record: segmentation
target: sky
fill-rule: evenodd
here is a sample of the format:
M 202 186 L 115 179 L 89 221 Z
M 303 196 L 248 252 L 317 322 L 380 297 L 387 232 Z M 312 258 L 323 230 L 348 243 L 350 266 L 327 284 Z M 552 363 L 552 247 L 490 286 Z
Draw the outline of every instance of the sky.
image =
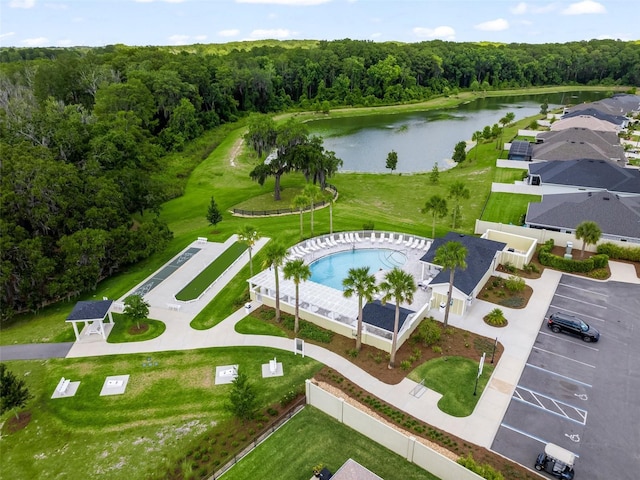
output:
M 581 40 L 602 39 L 638 40 L 640 36 L 639 14 L 633 0 L 599 0 L 557 1 L 533 0 L 526 2 L 506 0 L 0 0 L 0 46 L 31 47 L 101 46 L 119 43 L 129 45 L 182 45 L 267 39 L 290 40 L 334 40 L 346 38 L 378 42 L 395 41 L 410 43 L 437 39 L 460 42 L 541 43 L 562 43 Z

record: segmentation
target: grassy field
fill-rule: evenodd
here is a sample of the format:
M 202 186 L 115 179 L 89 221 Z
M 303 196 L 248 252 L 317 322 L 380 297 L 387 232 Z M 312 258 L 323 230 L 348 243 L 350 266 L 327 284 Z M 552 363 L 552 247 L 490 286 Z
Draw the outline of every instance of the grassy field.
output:
M 25 378 L 34 397 L 30 404 L 31 422 L 27 428 L 2 438 L 2 477 L 12 480 L 42 478 L 77 478 L 142 479 L 164 459 L 175 462 L 188 446 L 191 439 L 229 416 L 224 407 L 231 386 L 214 384 L 216 366 L 234 364 L 247 373 L 256 385 L 263 404 L 279 401 L 283 393 L 303 384 L 305 379 L 312 377 L 320 365 L 312 359 L 296 356 L 292 353 L 259 348 L 219 348 L 151 354 L 155 367 L 142 366 L 149 354 L 127 355 L 77 359 L 61 359 L 9 362 L 9 368 L 20 378 Z M 122 395 L 99 397 L 105 376 L 130 374 L 126 392 Z M 286 376 L 262 380 L 260 366 L 275 355 L 285 364 Z M 50 398 L 62 376 L 81 382 L 75 397 L 55 399 Z
M 176 295 L 176 300 L 187 301 L 196 299 L 229 268 L 248 247 L 245 243 L 235 242 L 221 254 Z
M 516 195 L 508 193 L 492 192 L 482 215 L 482 220 L 492 222 L 498 222 L 506 224 L 521 225 L 524 213 L 526 214 L 529 202 L 541 202 L 541 196 L 535 195 L 528 195 L 520 194 Z
M 114 324 L 113 328 L 107 340 L 110 343 L 120 343 L 142 341 L 150 340 L 159 336 L 166 330 L 166 325 L 162 321 L 147 319 L 144 323 L 149 327 L 146 331 L 139 333 L 130 333 L 132 328 L 137 327 L 137 323 L 131 319 L 126 315 L 116 313 L 112 313 Z
M 416 382 L 425 381 L 425 386 L 443 395 L 437 406 L 444 412 L 457 417 L 467 416 L 471 414 L 492 373 L 494 367 L 485 363 L 482 374 L 478 381 L 477 394 L 473 395 L 478 368 L 478 363 L 462 357 L 444 357 L 426 362 L 410 373 L 408 377 Z
M 308 480 L 312 475 L 312 468 L 322 462 L 333 474 L 350 457 L 384 479 L 417 479 L 434 480 L 438 478 L 422 469 L 312 407 L 307 406 L 262 444 L 228 471 L 223 478 L 227 480 L 244 480 L 254 478 L 274 478 L 292 480 Z

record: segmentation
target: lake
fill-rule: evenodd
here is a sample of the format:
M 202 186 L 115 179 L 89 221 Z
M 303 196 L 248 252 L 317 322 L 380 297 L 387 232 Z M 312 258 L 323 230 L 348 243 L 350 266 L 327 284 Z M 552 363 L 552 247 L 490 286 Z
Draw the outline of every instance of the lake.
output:
M 605 97 L 607 92 L 577 92 L 480 98 L 454 108 L 416 112 L 386 114 L 382 113 L 364 116 L 314 120 L 307 124 L 311 133 L 323 137 L 325 149 L 336 152 L 337 157 L 343 160 L 342 172 L 368 172 L 372 173 L 389 172 L 385 167 L 387 155 L 394 149 L 398 155 L 398 164 L 395 172 L 412 173 L 431 171 L 436 161 L 441 171 L 452 166 L 451 158 L 455 145 L 460 141 L 470 140 L 474 132 L 496 123 L 509 112 L 513 112 L 518 120 L 539 114 L 541 104 L 547 102 L 550 110 L 564 105 L 595 101 Z

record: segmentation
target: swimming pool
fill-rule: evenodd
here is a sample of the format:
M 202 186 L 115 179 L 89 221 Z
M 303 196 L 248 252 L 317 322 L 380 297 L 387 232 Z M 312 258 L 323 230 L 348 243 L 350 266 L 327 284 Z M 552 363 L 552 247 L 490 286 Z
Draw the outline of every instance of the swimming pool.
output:
M 407 259 L 406 255 L 402 252 L 389 249 L 357 249 L 328 255 L 315 261 L 310 264 L 311 276 L 310 281 L 325 285 L 338 290 L 343 290 L 342 282 L 348 275 L 349 269 L 366 266 L 370 267 L 370 273 L 375 273 L 380 270 L 389 270 L 396 266 L 400 267 L 404 265 Z

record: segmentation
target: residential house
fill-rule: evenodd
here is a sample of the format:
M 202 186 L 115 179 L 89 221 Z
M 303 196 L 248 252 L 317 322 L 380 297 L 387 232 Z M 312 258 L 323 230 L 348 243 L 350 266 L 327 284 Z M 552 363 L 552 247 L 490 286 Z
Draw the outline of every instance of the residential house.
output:
M 623 148 L 616 133 L 604 131 L 596 131 L 584 128 L 571 128 L 557 131 L 540 132 L 536 137 L 536 143 L 532 148 L 532 161 L 564 160 L 587 159 L 616 161 L 623 166 L 627 164 L 627 159 Z

